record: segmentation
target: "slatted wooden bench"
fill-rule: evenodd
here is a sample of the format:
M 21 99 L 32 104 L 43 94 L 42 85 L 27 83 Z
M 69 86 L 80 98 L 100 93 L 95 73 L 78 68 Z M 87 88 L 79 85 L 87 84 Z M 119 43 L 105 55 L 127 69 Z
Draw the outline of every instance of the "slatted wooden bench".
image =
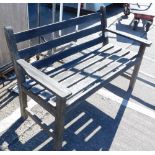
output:
M 80 102 L 88 97 L 102 87 L 129 69 L 134 66 L 133 74 L 132 74 L 129 87 L 133 89 L 135 82 L 143 56 L 146 47 L 151 45 L 151 42 L 147 40 L 119 31 L 109 30 L 107 26 L 105 10 L 102 6 L 99 12 L 71 19 L 57 23 L 35 28 L 22 32 L 14 33 L 11 27 L 5 27 L 5 32 L 13 63 L 14 64 L 18 82 L 21 112 L 22 118 L 27 118 L 28 115 L 50 134 L 54 136 L 54 150 L 60 150 L 62 145 L 65 115 L 74 107 L 76 107 Z M 40 36 L 73 26 L 82 24 L 92 20 L 97 19 L 101 20 L 100 24 L 95 26 L 83 29 L 73 33 L 62 36 L 60 38 L 19 50 L 17 47 L 18 43 Z M 27 106 L 27 94 L 41 106 L 55 117 L 55 125 L 54 132 L 50 132 L 50 128 L 39 119 L 35 114 L 31 112 Z M 139 51 L 135 52 L 130 51 L 109 43 L 108 39 L 107 32 L 113 33 L 133 40 L 139 43 L 140 46 Z M 76 40 L 77 44 L 45 58 L 29 64 L 26 60 L 40 53 L 45 51 Z M 50 68 L 54 63 L 63 59 L 67 62 L 66 63 Z M 95 35 L 92 38 L 92 34 L 100 33 L 103 35 Z M 77 42 L 80 38 L 82 42 Z

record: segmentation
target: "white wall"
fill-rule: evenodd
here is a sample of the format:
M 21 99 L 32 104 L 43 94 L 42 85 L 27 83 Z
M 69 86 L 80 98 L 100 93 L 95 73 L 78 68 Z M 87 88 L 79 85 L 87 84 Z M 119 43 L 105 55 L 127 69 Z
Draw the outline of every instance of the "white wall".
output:
M 4 26 L 12 26 L 15 33 L 16 32 L 21 31 L 27 29 L 28 29 L 28 19 L 27 4 L 21 3 L 5 3 L 0 3 L 0 68 L 4 65 L 5 65 L 10 62 L 11 62 L 10 58 L 10 54 L 6 43 L 4 32 Z M 21 45 L 20 43 L 20 48 L 21 48 L 25 47 L 27 43 L 22 43 Z

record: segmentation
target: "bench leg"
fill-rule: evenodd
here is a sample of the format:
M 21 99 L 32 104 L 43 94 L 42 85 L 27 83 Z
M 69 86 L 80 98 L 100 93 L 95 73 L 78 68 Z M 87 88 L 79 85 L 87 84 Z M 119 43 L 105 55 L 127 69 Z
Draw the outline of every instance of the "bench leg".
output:
M 16 65 L 17 69 L 16 67 L 17 80 L 18 82 L 19 96 L 20 106 L 21 115 L 23 119 L 26 119 L 28 116 L 25 111 L 25 109 L 27 106 L 27 95 L 23 92 L 22 88 L 22 84 L 25 80 L 25 74 L 22 68 L 18 65 L 19 66 Z
M 14 67 L 16 74 L 18 85 L 19 93 L 20 107 L 21 111 L 21 115 L 24 119 L 25 118 L 27 117 L 25 111 L 26 106 L 27 108 L 27 96 L 22 90 L 21 85 L 25 80 L 25 74 L 22 68 L 17 64 L 16 60 L 20 58 L 18 54 L 18 50 L 17 48 L 15 36 L 13 31 L 12 28 L 4 28 L 8 47 L 11 52 L 10 52 L 12 61 L 14 65 Z
M 26 119 L 28 117 L 25 111 L 25 109 L 27 106 L 27 96 L 22 90 L 21 86 L 17 86 L 19 87 L 19 93 L 20 107 L 21 115 L 23 119 Z
M 145 45 L 142 44 L 140 47 L 137 58 L 141 59 L 140 60 L 139 63 L 134 66 L 134 68 L 131 78 L 129 86 L 130 89 L 133 89 L 136 81 L 136 79 L 138 75 L 138 74 L 142 61 L 145 50 L 146 46 L 145 48 Z
M 140 64 L 136 65 L 135 64 L 134 68 L 130 81 L 129 88 L 132 89 L 133 89 L 136 81 L 136 77 L 137 78 L 140 67 Z
M 100 7 L 101 17 L 101 21 L 102 31 L 103 45 L 103 46 L 109 43 L 108 36 L 107 32 L 105 30 L 107 26 L 107 21 L 106 12 L 106 8 L 102 6 Z
M 63 139 L 64 129 L 64 119 L 65 105 L 65 101 L 59 98 L 58 97 L 57 102 L 56 108 L 55 123 L 54 138 L 54 144 L 53 149 L 56 151 L 60 150 L 62 146 Z

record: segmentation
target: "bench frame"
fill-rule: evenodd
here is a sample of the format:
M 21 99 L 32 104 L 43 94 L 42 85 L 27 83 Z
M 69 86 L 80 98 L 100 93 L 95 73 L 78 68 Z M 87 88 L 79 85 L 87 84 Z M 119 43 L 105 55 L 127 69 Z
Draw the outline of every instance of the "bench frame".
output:
M 54 48 L 55 44 L 59 45 L 58 41 L 48 41 L 51 43 L 45 43 L 40 46 L 30 48 L 19 51 L 17 47 L 17 43 L 23 41 L 39 36 L 43 35 L 43 34 L 59 30 L 64 28 L 65 23 L 68 28 L 71 23 L 75 25 L 82 23 L 86 19 L 90 20 L 92 16 L 96 17 L 99 13 L 101 16 L 101 21 L 102 37 L 103 45 L 106 45 L 108 42 L 107 32 L 113 33 L 131 39 L 140 43 L 139 51 L 137 57 L 137 61 L 138 63 L 134 65 L 134 69 L 131 78 L 129 87 L 133 90 L 138 73 L 142 60 L 146 46 L 150 46 L 152 44 L 149 41 L 123 32 L 117 31 L 112 30 L 107 28 L 106 11 L 104 7 L 100 7 L 100 12 L 95 13 L 92 15 L 88 15 L 84 17 L 81 17 L 70 20 L 70 24 L 66 21 L 37 28 L 29 30 L 24 32 L 14 33 L 12 27 L 5 27 L 6 38 L 11 55 L 17 77 L 19 92 L 20 107 L 21 111 L 21 115 L 25 120 L 29 116 L 40 125 L 43 129 L 47 130 L 50 136 L 53 135 L 54 137 L 54 143 L 53 150 L 60 150 L 62 146 L 65 116 L 66 105 L 67 97 L 71 95 L 71 92 L 66 88 L 61 85 L 56 81 L 45 74 L 35 67 L 43 66 L 44 64 L 42 63 L 38 65 L 38 63 L 34 64 L 33 66 L 25 61 L 25 59 L 28 59 L 30 55 L 32 56 L 41 52 L 41 47 L 44 50 Z M 32 94 L 23 87 L 23 83 L 25 82 L 25 75 L 29 75 L 32 79 L 36 81 L 42 86 L 51 91 L 56 97 L 56 108 L 46 107 L 44 103 L 36 96 Z M 27 95 L 28 95 L 49 112 L 55 116 L 55 125 L 54 132 L 49 132 L 49 127 L 39 121 L 34 115 L 34 114 L 29 111 L 27 105 Z M 79 38 L 77 34 L 81 34 L 84 32 L 77 32 L 72 36 L 75 40 Z M 38 52 L 31 54 L 30 52 L 35 50 Z M 86 95 L 81 98 L 81 100 L 87 97 Z M 63 42 L 66 36 L 61 38 Z M 54 59 L 58 58 L 57 53 Z M 119 73 L 122 74 L 122 72 Z M 24 54 L 21 53 L 26 53 Z

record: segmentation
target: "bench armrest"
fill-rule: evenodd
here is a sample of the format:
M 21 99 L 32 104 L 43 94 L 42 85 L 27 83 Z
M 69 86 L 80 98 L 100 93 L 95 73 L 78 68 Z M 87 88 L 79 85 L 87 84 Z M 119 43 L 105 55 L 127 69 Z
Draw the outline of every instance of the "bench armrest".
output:
M 108 31 L 115 34 L 125 37 L 138 42 L 144 44 L 145 46 L 149 46 L 153 43 L 151 41 L 141 38 L 131 34 L 124 32 L 116 30 L 111 30 L 113 29 L 106 28 L 106 31 Z
M 64 87 L 55 80 L 51 78 L 47 75 L 42 72 L 34 67 L 30 64 L 25 61 L 26 60 L 20 59 L 16 61 L 18 62 L 17 63 L 26 73 L 27 74 L 34 80 L 36 81 L 41 85 L 50 91 L 57 96 L 61 97 L 62 98 L 66 98 L 72 94 L 68 89 Z

